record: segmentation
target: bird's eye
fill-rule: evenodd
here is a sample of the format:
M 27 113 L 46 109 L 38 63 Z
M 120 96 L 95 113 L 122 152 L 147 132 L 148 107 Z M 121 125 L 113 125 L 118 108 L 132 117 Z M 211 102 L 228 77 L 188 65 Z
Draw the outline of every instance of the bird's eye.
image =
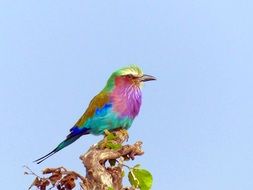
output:
M 129 78 L 133 78 L 135 77 L 131 74 L 128 74 L 127 77 Z

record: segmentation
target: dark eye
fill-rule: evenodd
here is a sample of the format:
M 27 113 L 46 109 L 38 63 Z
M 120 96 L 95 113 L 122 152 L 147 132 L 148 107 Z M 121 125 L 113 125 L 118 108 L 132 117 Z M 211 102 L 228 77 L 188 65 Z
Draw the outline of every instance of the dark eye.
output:
M 129 78 L 133 78 L 135 77 L 131 74 L 125 75 Z

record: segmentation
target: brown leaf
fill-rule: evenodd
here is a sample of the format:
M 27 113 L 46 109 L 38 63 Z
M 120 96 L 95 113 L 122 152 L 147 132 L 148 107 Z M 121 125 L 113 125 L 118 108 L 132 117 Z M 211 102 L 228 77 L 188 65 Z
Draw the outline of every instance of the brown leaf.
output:
M 36 177 L 33 183 L 29 189 L 31 189 L 32 186 L 36 186 L 38 189 L 42 190 L 46 190 L 46 186 L 47 186 L 51 183 L 45 178 L 40 178 Z
M 61 185 L 65 187 L 67 189 L 73 189 L 75 186 L 75 181 L 77 178 L 78 177 L 73 174 L 67 174 L 67 175 L 63 177 L 61 181 Z
M 46 190 L 46 185 L 47 187 L 50 183 L 49 180 L 48 180 L 44 178 L 42 180 L 41 178 L 41 183 L 40 190 Z
M 56 170 L 52 168 L 47 168 L 43 170 L 42 173 L 45 174 L 47 174 L 52 173 Z
M 52 185 L 56 185 L 54 184 L 62 178 L 62 174 L 57 172 L 53 173 L 49 178 L 49 179 Z
M 75 186 L 75 182 L 73 181 L 67 181 L 69 182 L 65 184 L 66 189 L 68 189 L 72 190 Z
M 41 185 L 41 181 L 37 176 L 33 182 L 33 186 L 39 187 Z

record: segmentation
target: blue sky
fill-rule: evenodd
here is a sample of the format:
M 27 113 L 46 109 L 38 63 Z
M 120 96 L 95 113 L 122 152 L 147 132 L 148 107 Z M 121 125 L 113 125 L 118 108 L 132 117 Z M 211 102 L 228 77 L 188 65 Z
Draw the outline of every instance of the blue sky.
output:
M 40 165 L 35 165 L 32 161 L 51 150 L 67 135 L 69 130 L 84 111 L 91 98 L 103 88 L 110 73 L 117 69 L 130 64 L 138 64 L 148 74 L 158 77 L 158 81 L 146 84 L 143 89 L 143 103 L 140 114 L 129 131 L 131 144 L 140 139 L 144 142 L 145 155 L 136 159 L 131 165 L 138 163 L 152 172 L 154 179 L 153 189 L 202 190 L 225 190 L 252 189 L 253 185 L 253 137 L 253 116 L 252 112 L 253 80 L 253 48 L 252 1 L 184 0 L 171 1 L 167 0 L 143 0 L 71 1 L 61 0 L 27 1 L 1 1 L 0 2 L 0 122 L 1 129 L 0 148 L 1 177 L 1 189 L 27 189 L 34 177 L 24 176 L 22 165 L 27 165 L 38 173 L 45 167 L 64 166 L 84 174 L 85 172 L 78 157 L 102 137 L 86 136 L 55 155 Z

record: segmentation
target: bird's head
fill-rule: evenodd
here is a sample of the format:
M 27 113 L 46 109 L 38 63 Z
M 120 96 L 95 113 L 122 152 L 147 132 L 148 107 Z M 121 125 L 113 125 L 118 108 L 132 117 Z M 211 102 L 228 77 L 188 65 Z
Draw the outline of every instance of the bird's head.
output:
M 107 82 L 107 84 L 105 88 L 108 90 L 112 90 L 114 86 L 121 86 L 130 87 L 128 86 L 140 88 L 143 84 L 143 82 L 154 80 L 156 80 L 157 79 L 153 76 L 145 74 L 143 74 L 143 71 L 136 65 L 130 65 L 130 66 L 122 68 L 114 72 L 110 77 Z

